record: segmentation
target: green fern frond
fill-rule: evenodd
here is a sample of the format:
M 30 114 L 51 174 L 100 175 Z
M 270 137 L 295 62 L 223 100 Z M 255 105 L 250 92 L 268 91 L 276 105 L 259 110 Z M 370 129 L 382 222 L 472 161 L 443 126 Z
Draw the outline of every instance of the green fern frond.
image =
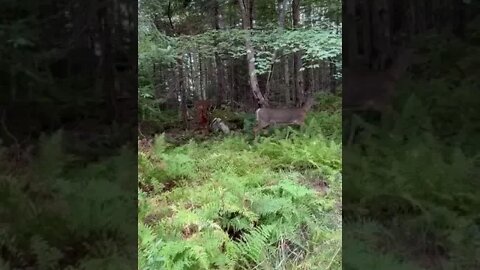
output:
M 272 233 L 275 227 L 271 225 L 267 225 L 256 228 L 247 234 L 243 237 L 242 241 L 238 242 L 235 246 L 240 255 L 248 259 L 247 263 L 252 262 L 258 264 L 262 261 L 263 257 L 270 247 L 272 243 L 271 238 Z
M 47 241 L 43 239 L 39 236 L 33 236 L 31 240 L 31 246 L 33 254 L 36 256 L 37 265 L 39 270 L 44 270 L 57 269 L 59 261 L 64 256 L 59 250 L 54 247 L 50 246 Z

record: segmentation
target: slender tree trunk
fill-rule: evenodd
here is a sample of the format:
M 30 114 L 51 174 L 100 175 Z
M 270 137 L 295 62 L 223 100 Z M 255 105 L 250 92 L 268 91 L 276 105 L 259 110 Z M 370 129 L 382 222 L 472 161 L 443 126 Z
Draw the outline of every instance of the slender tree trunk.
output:
M 288 56 L 286 56 L 282 59 L 283 63 L 284 78 L 285 88 L 285 94 L 284 92 L 285 97 L 285 101 L 287 106 L 290 105 L 291 101 L 291 92 L 289 78 L 290 77 L 289 70 L 289 61 Z
M 182 55 L 178 57 L 177 62 L 177 82 L 178 90 L 180 94 L 181 101 L 180 105 L 181 113 L 181 118 L 184 125 L 185 130 L 186 129 L 188 128 L 187 111 L 187 96 L 184 84 L 183 60 L 183 55 Z
M 334 63 L 333 64 L 333 60 L 331 63 L 330 61 L 330 92 L 333 94 L 337 93 L 336 92 L 336 86 L 337 88 L 336 80 L 334 76 L 336 72 L 336 67 Z
M 283 32 L 284 27 L 287 8 L 288 2 L 290 0 L 280 0 L 282 1 L 278 1 L 278 27 L 280 32 Z M 265 96 L 266 96 L 268 100 L 270 98 L 271 90 L 271 77 L 273 73 L 274 68 L 276 59 L 278 54 L 281 54 L 281 50 L 280 50 L 273 52 L 271 67 L 267 77 L 266 86 Z
M 204 88 L 203 84 L 204 82 L 203 77 L 204 71 L 203 73 L 203 68 L 202 57 L 200 53 L 198 56 L 198 66 L 199 72 L 198 77 L 199 75 L 199 91 L 200 99 L 204 100 L 205 99 L 204 92 Z
M 225 93 L 225 75 L 224 68 L 221 57 L 218 53 L 215 53 L 216 74 L 217 80 L 217 97 L 216 102 L 217 106 L 221 105 L 224 99 Z M 213 17 L 213 25 L 216 30 L 219 30 L 223 28 L 222 14 L 220 13 L 220 9 L 219 0 L 214 0 Z
M 255 53 L 251 39 L 250 34 L 251 26 L 252 28 L 251 21 L 251 16 L 247 11 L 251 10 L 253 1 L 249 0 L 239 0 L 240 7 L 242 15 L 243 28 L 245 31 L 245 44 L 247 52 L 247 56 L 249 75 L 252 92 L 258 102 L 262 106 L 268 106 L 268 101 L 264 97 L 260 90 L 256 73 L 255 64 Z
M 311 70 L 309 69 L 305 69 L 304 76 L 305 74 L 305 92 L 307 96 L 311 96 L 312 92 L 311 83 Z
M 457 37 L 461 39 L 465 39 L 465 15 L 466 17 L 465 2 L 462 0 L 455 0 L 454 5 L 454 7 L 455 13 L 453 25 L 454 23 L 454 33 Z
M 215 59 L 216 73 L 217 81 L 216 79 L 217 85 L 217 96 L 216 101 L 217 107 L 221 105 L 224 99 L 225 93 L 225 84 L 224 71 L 222 61 L 219 56 L 218 53 L 215 53 Z
M 185 92 L 188 93 L 190 92 L 190 86 L 189 73 L 190 75 L 189 68 L 189 63 L 188 58 L 184 59 L 183 60 L 183 78 L 182 78 L 184 86 Z
M 296 103 L 298 107 L 302 102 L 304 102 L 304 83 L 302 67 L 302 53 L 297 51 L 294 55 L 293 72 L 294 80 L 296 95 Z M 300 10 L 300 0 L 293 0 L 292 7 L 292 14 L 293 28 L 299 28 Z
M 314 68 L 310 70 L 311 74 L 311 83 L 310 87 L 314 90 L 312 91 L 318 91 L 320 90 L 317 84 L 317 69 L 319 68 Z
M 102 53 L 104 54 L 103 63 L 103 89 L 106 101 L 107 107 L 112 120 L 116 118 L 115 85 L 115 77 L 114 62 L 112 52 L 113 52 L 112 37 L 113 18 L 112 11 L 108 8 L 104 8 L 103 13 L 106 24 L 101 26 L 104 33 L 104 38 L 102 43 L 103 47 Z

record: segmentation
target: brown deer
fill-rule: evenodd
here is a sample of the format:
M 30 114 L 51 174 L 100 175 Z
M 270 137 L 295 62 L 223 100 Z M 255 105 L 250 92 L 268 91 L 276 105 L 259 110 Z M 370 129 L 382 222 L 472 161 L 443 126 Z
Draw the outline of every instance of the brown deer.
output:
M 273 124 L 274 125 L 278 124 L 287 125 L 296 125 L 300 126 L 304 125 L 304 122 L 308 111 L 310 110 L 314 103 L 314 97 L 309 97 L 301 108 L 261 108 L 257 109 L 256 114 L 256 120 L 257 124 L 253 130 L 256 138 L 258 131 L 259 131 Z
M 343 79 L 343 110 L 351 111 L 372 110 L 382 112 L 391 108 L 391 100 L 395 91 L 395 86 L 399 79 L 409 66 L 413 57 L 413 49 L 407 48 L 401 50 L 395 58 L 390 68 L 383 71 L 376 71 L 357 69 L 348 69 L 344 70 Z
M 351 128 L 349 129 L 344 128 L 345 132 L 350 133 L 347 144 L 352 143 L 355 135 L 357 122 L 352 117 L 349 122 L 345 120 L 349 119 L 348 115 L 355 112 L 374 112 L 378 115 L 392 110 L 392 99 L 395 93 L 396 85 L 400 78 L 410 65 L 418 57 L 414 54 L 414 50 L 410 48 L 404 48 L 399 51 L 392 64 L 389 68 L 383 71 L 377 71 L 358 69 L 345 69 L 343 75 L 343 100 L 342 105 L 344 117 L 344 123 L 350 122 Z

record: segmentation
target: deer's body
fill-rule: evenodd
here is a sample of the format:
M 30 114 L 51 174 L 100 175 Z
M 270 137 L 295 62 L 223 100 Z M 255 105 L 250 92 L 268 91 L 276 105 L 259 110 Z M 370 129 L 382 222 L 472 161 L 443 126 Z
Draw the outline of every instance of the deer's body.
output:
M 354 118 L 348 117 L 350 114 L 358 112 L 374 112 L 375 118 L 392 109 L 392 100 L 395 94 L 396 86 L 397 83 L 412 61 L 415 57 L 412 49 L 407 48 L 402 50 L 395 58 L 391 67 L 383 71 L 376 71 L 361 69 L 345 69 L 343 75 L 343 100 L 342 105 L 345 118 L 344 123 L 351 125 L 351 128 L 344 127 L 346 138 L 348 137 L 348 143 L 352 143 L 356 130 L 356 123 L 352 122 Z
M 271 125 L 303 125 L 307 114 L 313 104 L 313 98 L 309 98 L 304 105 L 300 108 L 261 108 L 257 109 L 256 114 L 256 118 L 257 124 L 254 129 L 255 137 L 259 131 Z
M 391 67 L 384 71 L 377 71 L 354 69 L 348 69 L 344 70 L 343 89 L 343 101 L 342 105 L 345 110 L 367 110 L 371 109 L 377 111 L 383 111 L 391 106 L 391 101 L 394 95 L 395 89 L 395 85 L 403 73 L 409 66 L 413 52 L 409 49 L 405 49 L 398 54 Z

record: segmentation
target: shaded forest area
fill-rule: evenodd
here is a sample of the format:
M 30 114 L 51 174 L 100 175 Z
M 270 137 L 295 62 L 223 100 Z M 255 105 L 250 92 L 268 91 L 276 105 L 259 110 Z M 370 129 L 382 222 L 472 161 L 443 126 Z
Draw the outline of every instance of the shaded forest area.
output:
M 345 182 L 343 189 L 343 266 L 354 269 L 479 269 L 479 255 L 478 189 L 479 163 L 479 115 L 480 101 L 479 88 L 480 22 L 478 1 L 436 0 L 428 1 L 373 1 L 353 0 L 344 2 L 343 33 L 343 133 L 343 175 Z M 389 68 L 395 65 L 396 58 L 402 60 L 402 47 L 412 48 L 414 59 L 397 74 L 389 72 Z M 368 101 L 376 111 L 383 110 L 380 115 L 373 112 L 350 112 L 354 104 L 364 106 Z M 357 133 L 352 132 L 349 128 L 357 128 Z M 390 97 L 384 94 L 392 91 Z
M 210 121 L 217 115 L 230 122 L 232 127 L 243 128 L 243 120 L 230 112 L 252 113 L 262 104 L 277 107 L 301 106 L 307 95 L 319 92 L 339 93 L 338 85 L 341 78 L 341 3 L 337 1 L 201 1 L 165 1 L 145 0 L 140 2 L 139 25 L 139 116 L 142 133 L 150 134 L 174 127 L 198 128 L 199 111 L 194 104 L 201 100 L 206 101 L 209 108 L 224 112 L 210 114 Z
M 74 1 L 8 1 L 2 1 L 0 14 L 0 115 L 0 269 L 134 269 L 137 265 L 136 187 L 137 89 L 137 9 L 136 1 Z
M 88 148 L 83 137 L 94 130 L 100 135 L 89 139 L 100 147 L 100 141 L 109 145 L 102 150 L 134 141 L 135 133 L 111 131 L 113 121 L 121 129 L 130 131 L 135 130 L 136 119 L 130 116 L 136 112 L 137 106 L 136 86 L 137 56 L 137 7 L 133 3 L 120 1 L 99 3 L 86 1 L 27 1 L 20 3 L 13 1 L 5 1 L 2 10 L 2 38 L 5 42 L 1 48 L 1 86 L 5 90 L 1 92 L 3 122 L 1 132 L 3 141 L 6 145 L 35 143 L 41 132 L 50 133 L 62 128 L 72 140 L 82 141 L 82 146 Z M 101 140 L 102 135 L 112 141 Z M 103 126 L 102 130 L 98 130 L 97 126 Z M 124 137 L 115 138 L 122 133 Z

